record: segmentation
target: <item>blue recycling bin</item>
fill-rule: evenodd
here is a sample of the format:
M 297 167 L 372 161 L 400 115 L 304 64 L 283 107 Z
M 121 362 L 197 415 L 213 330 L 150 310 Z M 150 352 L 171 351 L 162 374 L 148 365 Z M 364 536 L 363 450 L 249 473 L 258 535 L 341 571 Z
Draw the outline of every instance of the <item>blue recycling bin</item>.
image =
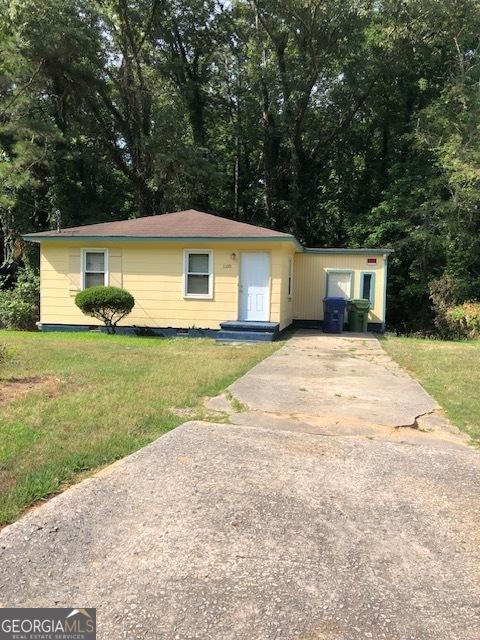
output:
M 326 333 L 342 333 L 344 328 L 345 321 L 346 299 L 339 297 L 327 297 L 323 298 L 324 308 L 323 331 Z

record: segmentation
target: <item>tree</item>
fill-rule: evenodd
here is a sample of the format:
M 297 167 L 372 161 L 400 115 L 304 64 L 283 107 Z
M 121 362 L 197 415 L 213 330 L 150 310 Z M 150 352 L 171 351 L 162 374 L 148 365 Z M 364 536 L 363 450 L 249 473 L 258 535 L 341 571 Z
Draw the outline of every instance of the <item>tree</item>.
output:
M 36 323 L 39 319 L 40 295 L 40 281 L 39 274 L 30 267 L 28 267 L 20 270 L 14 288 L 8 289 L 0 290 L 0 326 L 10 329 L 25 330 L 34 330 Z
M 246 221 L 292 232 L 308 246 L 385 245 L 395 248 L 389 273 L 390 321 L 400 330 L 428 329 L 432 321 L 428 286 L 448 271 L 465 284 L 463 296 L 478 296 L 479 276 L 478 205 L 478 41 L 480 9 L 476 0 L 386 0 L 382 2 L 321 0 L 188 0 L 0 0 L 0 216 L 5 246 L 6 287 L 11 285 L 28 251 L 19 238 L 22 232 L 50 228 L 59 209 L 64 226 L 160 213 L 194 206 Z
M 456 41 L 457 59 L 453 67 L 451 77 L 438 98 L 421 112 L 419 126 L 416 137 L 420 147 L 428 149 L 432 153 L 441 174 L 439 187 L 444 195 L 432 203 L 432 208 L 442 220 L 445 251 L 446 272 L 459 283 L 458 302 L 480 297 L 480 125 L 480 60 L 476 42 L 472 42 L 471 48 L 465 49 Z

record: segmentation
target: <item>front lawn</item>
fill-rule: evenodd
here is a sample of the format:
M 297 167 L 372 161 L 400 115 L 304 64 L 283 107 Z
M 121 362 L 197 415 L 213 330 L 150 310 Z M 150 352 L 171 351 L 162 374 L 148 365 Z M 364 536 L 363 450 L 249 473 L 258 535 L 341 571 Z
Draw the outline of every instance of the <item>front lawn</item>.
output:
M 415 376 L 424 387 L 442 406 L 453 423 L 476 440 L 480 440 L 480 340 L 457 342 L 400 337 L 385 337 L 382 341 L 383 347 L 399 364 Z
M 7 345 L 10 356 L 0 372 L 0 525 L 16 519 L 26 507 L 77 480 L 89 471 L 110 463 L 138 449 L 186 420 L 204 417 L 203 398 L 217 394 L 256 363 L 274 351 L 278 345 L 264 344 L 221 345 L 207 339 L 164 339 L 73 333 L 27 333 L 0 331 L 0 342 Z

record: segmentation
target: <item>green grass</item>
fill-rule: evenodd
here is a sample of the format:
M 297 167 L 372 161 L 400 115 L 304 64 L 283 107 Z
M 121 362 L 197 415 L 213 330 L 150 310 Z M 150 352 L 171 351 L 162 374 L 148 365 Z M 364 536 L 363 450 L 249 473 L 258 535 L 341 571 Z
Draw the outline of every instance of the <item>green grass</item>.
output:
M 480 441 L 480 340 L 457 342 L 400 337 L 385 337 L 382 341 L 383 347 L 399 364 L 412 374 L 439 403 L 444 409 L 452 422 L 474 440 Z
M 256 363 L 274 351 L 278 345 L 265 344 L 243 345 L 223 345 L 207 339 L 165 339 L 73 333 L 28 333 L 0 331 L 0 343 L 6 343 L 11 356 L 1 370 L 0 391 L 0 456 L 0 524 L 11 522 L 33 503 L 59 491 L 94 470 L 134 451 L 187 420 L 205 416 L 204 397 L 216 395 Z M 18 388 L 12 397 L 12 383 L 30 378 L 39 378 L 40 382 L 27 391 Z

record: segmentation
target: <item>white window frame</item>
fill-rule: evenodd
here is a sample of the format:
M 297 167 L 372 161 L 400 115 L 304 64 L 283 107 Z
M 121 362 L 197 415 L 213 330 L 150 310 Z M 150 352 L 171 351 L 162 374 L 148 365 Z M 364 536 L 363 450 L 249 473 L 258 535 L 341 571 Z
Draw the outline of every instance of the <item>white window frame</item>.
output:
M 205 249 L 184 249 L 184 262 L 183 285 L 183 297 L 189 299 L 213 299 L 213 291 L 214 287 L 213 274 L 213 251 Z M 208 254 L 209 258 L 209 269 L 208 273 L 192 273 L 188 272 L 189 256 L 193 254 Z M 208 294 L 188 293 L 187 288 L 189 275 L 208 275 Z
M 288 259 L 288 268 L 287 289 L 288 299 L 292 300 L 293 294 L 293 279 L 294 261 L 293 256 L 290 255 Z
M 108 249 L 98 248 L 81 248 L 81 280 L 82 290 L 85 289 L 86 258 L 86 253 L 102 253 L 104 256 L 104 286 L 108 286 L 109 280 L 109 258 Z M 100 273 L 98 272 L 91 272 L 94 273 Z
M 355 274 L 354 270 L 349 269 L 345 269 L 337 268 L 339 269 L 331 268 L 326 268 L 326 278 L 325 295 L 329 297 L 329 277 L 338 273 L 345 274 L 349 274 L 350 278 L 350 288 L 349 297 L 345 300 L 350 300 L 354 298 L 355 284 Z

